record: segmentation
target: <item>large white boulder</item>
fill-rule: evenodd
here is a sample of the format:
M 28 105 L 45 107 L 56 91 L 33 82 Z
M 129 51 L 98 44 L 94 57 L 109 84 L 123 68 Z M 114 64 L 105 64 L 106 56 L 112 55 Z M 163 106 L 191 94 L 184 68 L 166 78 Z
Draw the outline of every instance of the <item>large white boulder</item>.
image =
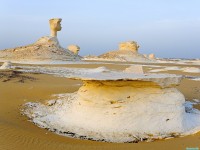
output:
M 90 73 L 86 74 L 79 74 L 70 78 L 83 80 L 83 85 L 76 93 L 60 95 L 57 100 L 51 101 L 46 105 L 38 103 L 28 103 L 24 113 L 37 125 L 43 128 L 47 128 L 52 131 L 60 134 L 73 137 L 112 142 L 135 142 L 143 140 L 148 140 L 159 139 L 190 134 L 195 133 L 200 130 L 200 113 L 187 113 L 185 110 L 185 98 L 174 86 L 180 83 L 181 76 L 160 74 L 141 74 L 109 72 Z

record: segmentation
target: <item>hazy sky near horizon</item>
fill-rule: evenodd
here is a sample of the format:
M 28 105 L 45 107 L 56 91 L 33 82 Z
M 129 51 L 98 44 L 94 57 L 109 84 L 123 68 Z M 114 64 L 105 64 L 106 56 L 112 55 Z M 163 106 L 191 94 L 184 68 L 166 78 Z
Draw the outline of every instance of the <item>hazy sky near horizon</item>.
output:
M 22 0 L 18 1 L 8 0 L 0 0 L 0 16 L 1 20 L 0 27 L 0 49 L 11 48 L 33 43 L 38 39 L 43 36 L 49 35 L 49 25 L 48 21 L 50 18 L 57 17 L 62 18 L 62 31 L 58 33 L 58 38 L 62 47 L 66 47 L 71 44 L 78 44 L 81 48 L 80 54 L 83 55 L 89 55 L 87 54 L 98 55 L 108 51 L 118 49 L 119 42 L 135 40 L 140 46 L 139 52 L 145 54 L 153 53 L 159 57 L 184 58 L 200 58 L 200 0 L 127 0 L 57 0 Z

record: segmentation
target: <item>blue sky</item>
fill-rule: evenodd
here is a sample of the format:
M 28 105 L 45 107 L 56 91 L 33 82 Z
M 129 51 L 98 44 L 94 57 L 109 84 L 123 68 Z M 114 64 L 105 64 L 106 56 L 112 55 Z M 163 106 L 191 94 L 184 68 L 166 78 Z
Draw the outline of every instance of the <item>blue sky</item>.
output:
M 159 57 L 184 58 L 200 58 L 200 0 L 125 0 L 43 0 L 22 0 L 18 1 L 10 0 L 0 0 L 0 16 L 1 20 L 0 27 L 0 49 L 10 48 L 30 44 L 34 42 L 42 36 L 49 35 L 49 27 L 48 20 L 54 17 L 58 17 L 62 18 L 62 31 L 58 33 L 58 38 L 62 47 L 66 47 L 71 44 L 78 44 L 81 48 L 80 55 L 88 55 L 86 54 L 98 55 L 110 50 L 114 50 L 118 48 L 118 43 L 124 41 L 129 41 L 134 40 L 138 42 L 140 46 L 139 52 L 147 54 L 152 53 Z

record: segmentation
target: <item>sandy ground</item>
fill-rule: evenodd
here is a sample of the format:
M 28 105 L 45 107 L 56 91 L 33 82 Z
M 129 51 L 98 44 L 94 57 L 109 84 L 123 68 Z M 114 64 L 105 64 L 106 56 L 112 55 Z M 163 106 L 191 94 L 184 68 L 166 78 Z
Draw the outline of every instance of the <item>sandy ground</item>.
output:
M 153 142 L 126 143 L 122 144 L 110 143 L 97 142 L 93 141 L 81 140 L 60 136 L 50 132 L 44 129 L 39 128 L 30 122 L 28 121 L 26 117 L 21 115 L 20 112 L 21 105 L 27 102 L 34 101 L 44 102 L 44 101 L 52 98 L 52 94 L 57 94 L 61 93 L 74 92 L 80 87 L 81 81 L 78 81 L 65 78 L 50 76 L 52 75 L 37 74 L 21 73 L 0 71 L 0 150 L 43 150 L 74 150 L 78 149 L 83 150 L 89 150 L 93 149 L 96 150 L 113 149 L 128 150 L 132 149 L 141 150 L 160 150 L 158 149 L 167 150 L 183 150 L 187 147 L 200 147 L 200 133 L 193 135 L 185 137 L 166 140 L 161 140 Z M 194 81 L 185 78 L 177 88 L 185 95 L 186 99 L 200 99 L 200 81 Z M 89 68 L 93 68 L 97 67 L 102 66 L 101 64 L 75 65 L 61 65 L 68 67 Z M 129 66 L 127 65 L 120 65 L 104 64 L 105 68 L 121 70 Z M 193 76 L 200 76 L 200 73 L 185 73 L 178 71 L 167 71 L 170 73 L 183 74 Z M 148 67 L 145 67 L 145 71 L 152 70 Z M 196 107 L 200 109 L 199 105 Z

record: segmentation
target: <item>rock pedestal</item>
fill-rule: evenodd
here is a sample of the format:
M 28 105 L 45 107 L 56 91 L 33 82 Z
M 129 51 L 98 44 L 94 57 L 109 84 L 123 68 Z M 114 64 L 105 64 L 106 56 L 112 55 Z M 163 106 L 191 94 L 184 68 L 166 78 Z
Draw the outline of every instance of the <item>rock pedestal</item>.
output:
M 45 128 L 63 135 L 80 138 L 104 141 L 113 142 L 137 142 L 143 140 L 152 140 L 184 135 L 194 133 L 200 130 L 200 115 L 195 113 L 185 113 L 185 98 L 174 86 L 180 83 L 181 76 L 160 74 L 151 74 L 147 75 L 141 74 L 125 73 L 108 72 L 104 73 L 92 73 L 80 75 L 70 78 L 82 80 L 84 84 L 77 92 L 64 95 L 49 105 L 33 104 L 27 108 L 25 113 L 32 119 L 34 123 L 41 127 Z

